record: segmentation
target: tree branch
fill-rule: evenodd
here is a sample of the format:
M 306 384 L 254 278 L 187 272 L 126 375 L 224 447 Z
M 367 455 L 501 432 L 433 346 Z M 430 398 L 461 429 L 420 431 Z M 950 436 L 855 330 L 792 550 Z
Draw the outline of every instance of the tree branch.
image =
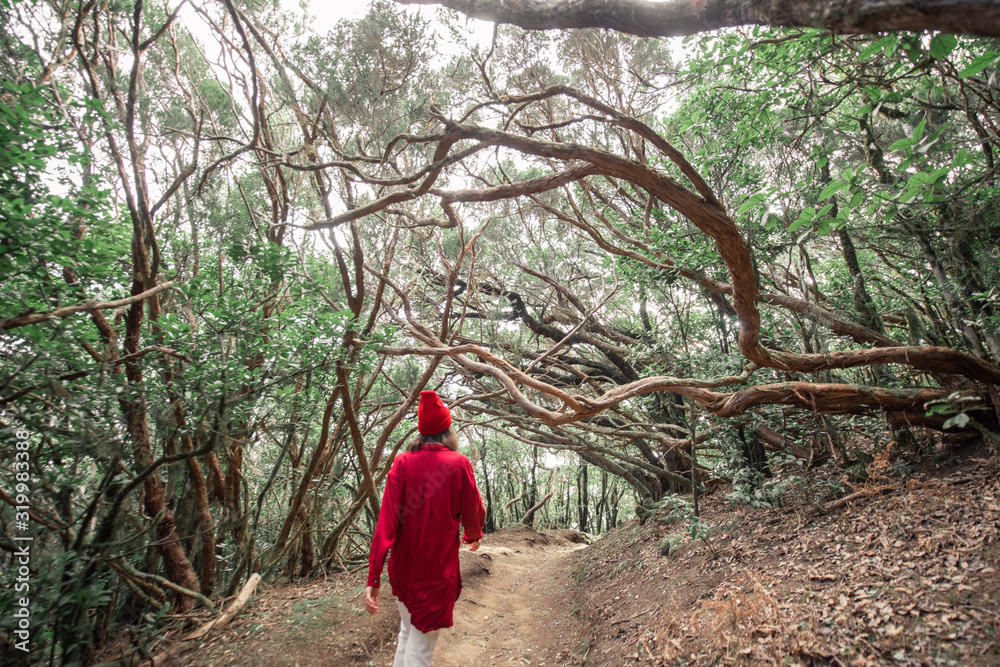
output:
M 113 301 L 103 302 L 89 302 L 63 307 L 47 313 L 26 313 L 0 322 L 0 332 L 23 326 L 40 323 L 51 319 L 67 317 L 78 312 L 88 312 L 123 307 L 143 300 L 170 288 L 174 285 L 174 281 L 170 281 L 129 297 Z
M 893 30 L 930 30 L 986 36 L 1000 36 L 1000 5 L 990 0 L 885 0 L 879 3 L 868 0 L 830 0 L 820 3 L 795 0 L 674 0 L 667 2 L 639 0 L 395 0 L 400 4 L 437 4 L 459 11 L 473 18 L 516 25 L 527 30 L 544 30 L 574 28 L 606 28 L 642 37 L 665 37 L 690 35 L 721 28 L 748 25 L 764 25 L 780 27 L 813 27 L 843 34 L 865 34 Z

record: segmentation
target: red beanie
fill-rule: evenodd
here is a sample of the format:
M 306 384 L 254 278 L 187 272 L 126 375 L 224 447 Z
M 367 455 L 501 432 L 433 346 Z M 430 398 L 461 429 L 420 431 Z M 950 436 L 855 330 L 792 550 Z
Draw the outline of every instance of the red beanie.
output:
M 440 397 L 434 391 L 426 390 L 421 392 L 418 408 L 418 432 L 424 435 L 434 435 L 444 431 L 453 423 L 450 411 L 443 403 Z

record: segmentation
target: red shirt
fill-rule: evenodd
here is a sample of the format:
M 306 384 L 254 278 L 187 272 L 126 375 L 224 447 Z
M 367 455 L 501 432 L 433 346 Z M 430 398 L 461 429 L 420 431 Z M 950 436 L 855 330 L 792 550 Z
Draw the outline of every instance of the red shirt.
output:
M 398 455 L 390 469 L 370 552 L 368 585 L 378 587 L 386 553 L 391 549 L 388 571 L 392 592 L 408 609 L 414 626 L 424 633 L 453 625 L 452 610 L 461 590 L 458 550 L 459 523 L 464 527 L 464 543 L 480 540 L 485 519 L 485 509 L 476 485 L 470 461 L 463 455 L 437 443 L 428 443 L 421 450 Z

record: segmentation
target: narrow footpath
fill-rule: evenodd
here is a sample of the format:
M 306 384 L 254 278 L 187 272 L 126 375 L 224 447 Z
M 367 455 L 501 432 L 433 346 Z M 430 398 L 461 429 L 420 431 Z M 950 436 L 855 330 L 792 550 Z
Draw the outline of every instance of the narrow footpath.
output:
M 583 663 L 587 644 L 585 626 L 572 612 L 571 554 L 585 545 L 569 541 L 563 536 L 575 536 L 570 530 L 545 533 L 514 529 L 485 537 L 479 552 L 461 552 L 464 587 L 455 610 L 455 627 L 443 632 L 435 651 L 433 665 L 437 667 L 578 665 Z M 386 644 L 377 656 L 374 665 L 391 665 L 395 646 Z
M 585 663 L 589 636 L 585 623 L 573 614 L 573 584 L 574 552 L 585 547 L 578 532 L 564 530 L 539 533 L 524 527 L 515 527 L 485 536 L 478 552 L 460 551 L 464 588 L 455 609 L 455 627 L 443 631 L 432 660 L 433 667 L 547 666 L 576 667 Z M 370 616 L 363 612 L 364 567 L 350 574 L 262 590 L 231 625 L 197 645 L 190 645 L 155 667 L 178 665 L 198 667 L 392 667 L 399 621 L 394 599 L 385 586 L 378 616 Z M 188 630 L 173 630 L 154 652 L 163 652 Z

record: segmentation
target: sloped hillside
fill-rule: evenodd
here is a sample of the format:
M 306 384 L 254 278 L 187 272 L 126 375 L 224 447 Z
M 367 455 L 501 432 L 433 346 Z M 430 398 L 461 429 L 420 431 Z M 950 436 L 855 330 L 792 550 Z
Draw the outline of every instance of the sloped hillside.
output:
M 732 508 L 722 490 L 702 500 L 700 524 L 692 519 L 689 506 L 665 506 L 642 525 L 635 519 L 582 553 L 577 566 L 577 606 L 594 631 L 587 664 L 605 666 L 641 664 L 666 665 L 798 664 L 803 665 L 1000 665 L 1000 465 L 996 452 L 983 450 L 965 456 L 960 465 L 904 471 L 879 471 L 867 484 L 846 490 L 839 500 L 786 495 L 780 508 Z M 692 525 L 703 537 L 692 539 Z M 834 483 L 837 472 L 826 472 Z

